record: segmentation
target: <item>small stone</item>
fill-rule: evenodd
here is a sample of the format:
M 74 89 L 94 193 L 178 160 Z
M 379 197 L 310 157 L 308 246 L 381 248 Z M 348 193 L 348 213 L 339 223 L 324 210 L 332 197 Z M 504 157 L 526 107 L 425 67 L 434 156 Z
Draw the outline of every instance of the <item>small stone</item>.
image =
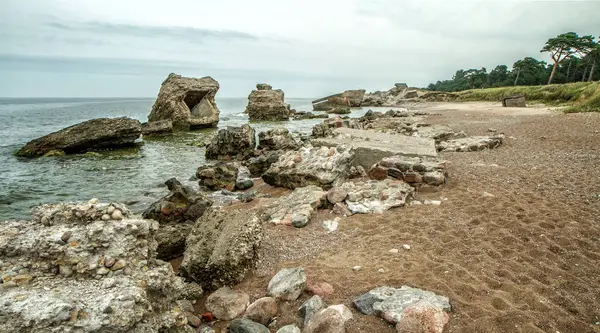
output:
M 111 217 L 109 217 L 111 216 L 107 214 L 103 214 L 101 218 L 103 221 L 109 221 Z
M 73 269 L 72 269 L 71 265 L 67 264 L 63 265 L 59 265 L 59 273 L 64 276 L 66 277 L 70 277 L 73 273 Z
M 352 269 L 355 271 L 360 271 L 362 268 L 362 266 L 354 266 Z
M 482 197 L 496 197 L 492 194 L 487 192 L 483 192 Z
M 237 292 L 228 287 L 220 288 L 208 297 L 205 304 L 207 310 L 211 312 L 215 317 L 221 320 L 231 320 L 240 316 L 244 313 L 249 302 L 249 296 L 246 294 Z
M 201 326 L 195 331 L 198 333 L 215 333 L 214 329 L 210 326 L 206 324 L 201 324 Z
M 303 333 L 345 333 L 344 320 L 339 312 L 333 309 L 323 309 L 313 316 L 303 331 Z
M 102 312 L 106 314 L 110 314 L 114 312 L 114 309 L 109 305 L 105 307 L 102 311 Z
M 379 270 L 378 268 L 378 273 L 385 273 L 386 272 L 385 269 L 381 268 Z
M 380 180 L 378 181 L 384 180 L 386 179 L 388 175 L 387 173 L 387 169 L 384 168 L 379 166 L 376 166 L 370 169 L 368 174 L 371 179 L 376 180 Z
M 234 319 L 229 325 L 227 333 L 270 333 L 269 329 L 263 325 L 252 321 L 248 319 Z
M 302 304 L 298 310 L 298 314 L 303 320 L 304 327 L 306 326 L 314 314 L 326 307 L 325 303 L 319 295 L 314 295 L 309 299 Z
M 104 267 L 99 267 L 101 268 L 98 268 L 96 273 L 99 275 L 105 275 L 109 273 L 110 271 L 110 270 Z
M 438 200 L 425 200 L 424 203 L 425 205 L 429 205 L 440 206 L 442 202 Z
M 115 262 L 115 264 L 110 269 L 114 271 L 122 269 L 126 266 L 126 262 L 124 260 L 120 259 Z
M 111 214 L 111 218 L 114 220 L 122 220 L 123 218 L 122 212 L 118 209 L 115 209 L 113 213 Z
M 106 258 L 104 261 L 104 265 L 106 268 L 110 268 L 114 266 L 116 262 L 117 261 L 113 258 Z
M 346 199 L 347 195 L 346 191 L 340 187 L 333 187 L 328 191 L 326 195 L 327 199 L 330 203 L 335 205 L 336 204 L 342 202 Z
M 114 287 L 116 284 L 116 280 L 113 278 L 105 278 L 102 284 L 102 288 L 107 289 Z
M 286 300 L 296 300 L 304 290 L 306 287 L 306 274 L 302 268 L 286 268 L 279 271 L 270 281 L 268 285 L 268 292 L 270 296 Z
M 193 327 L 200 327 L 200 326 L 202 323 L 200 319 L 195 315 L 191 312 L 184 312 L 185 315 L 189 325 Z
M 338 222 L 336 217 L 336 220 L 331 220 L 323 221 L 322 224 L 323 228 L 329 233 L 336 231 L 338 227 Z
M 411 200 L 410 205 L 420 205 L 424 204 L 420 201 L 416 200 L 412 201 Z
M 395 249 L 391 249 L 387 252 L 394 254 L 395 254 L 399 253 L 399 249 L 393 248 Z
M 404 244 L 403 247 L 405 250 L 410 250 L 411 248 L 411 246 L 407 244 Z
M 88 204 L 93 205 L 95 205 L 99 203 L 100 202 L 98 198 L 93 198 L 89 200 L 88 203 Z
M 244 318 L 246 318 L 263 325 L 268 325 L 273 318 L 277 316 L 278 309 L 276 300 L 271 297 L 264 297 L 257 300 L 248 306 L 244 315 Z
M 68 241 L 71 237 L 72 236 L 72 232 L 70 231 L 68 231 L 62 234 L 61 239 L 64 243 L 68 242 Z
M 11 278 L 11 280 L 19 286 L 29 283 L 33 278 L 31 275 L 17 275 Z
M 295 325 L 288 325 L 280 328 L 276 333 L 301 333 L 301 330 Z
M 421 183 L 423 180 L 421 175 L 417 173 L 406 173 L 402 179 L 408 183 Z
M 292 217 L 292 226 L 296 227 L 297 228 L 301 228 L 305 227 L 308 223 L 309 221 L 309 217 L 305 215 L 301 214 L 294 214 Z
M 176 301 L 177 304 L 181 310 L 181 311 L 185 312 L 189 312 L 194 313 L 195 311 L 194 307 L 191 301 L 187 300 L 180 300 Z
M 339 305 L 332 305 L 327 308 L 328 309 L 333 309 L 339 312 L 342 317 L 344 321 L 344 323 L 354 318 L 351 310 L 346 306 L 342 304 L 337 304 Z
M 493 128 L 488 128 L 488 130 L 486 131 L 491 132 L 497 132 L 497 129 Z
M 323 297 L 327 297 L 331 296 L 334 292 L 334 289 L 332 285 L 326 282 L 320 282 L 322 283 L 313 284 L 307 287 L 307 292 Z
M 115 211 L 115 207 L 111 205 L 109 206 L 108 207 L 106 211 L 106 213 L 110 215 L 111 214 Z
M 336 203 L 333 208 L 332 212 L 337 215 L 345 216 L 345 217 L 353 215 L 352 214 L 352 213 L 347 207 L 344 203 Z

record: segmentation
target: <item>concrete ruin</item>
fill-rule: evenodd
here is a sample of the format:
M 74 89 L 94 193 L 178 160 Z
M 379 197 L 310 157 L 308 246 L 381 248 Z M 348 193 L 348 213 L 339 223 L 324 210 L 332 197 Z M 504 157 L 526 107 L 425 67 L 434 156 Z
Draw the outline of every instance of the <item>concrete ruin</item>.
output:
M 511 96 L 505 97 L 502 99 L 502 103 L 503 107 L 526 107 L 526 103 L 525 98 L 523 95 L 513 95 Z
M 219 83 L 211 77 L 195 78 L 190 78 L 171 73 L 162 84 L 156 101 L 148 118 L 149 123 L 165 120 L 172 120 L 172 125 L 174 130 L 188 130 L 192 129 L 216 127 L 219 121 L 219 116 L 220 112 L 215 101 L 215 96 L 219 88 Z
M 350 107 L 359 107 L 362 105 L 366 90 L 362 89 L 360 90 L 347 90 L 342 93 L 332 95 L 318 99 L 313 101 L 313 111 L 329 111 L 339 106 Z
M 249 120 L 260 120 L 275 121 L 288 120 L 290 115 L 289 105 L 284 102 L 284 92 L 280 89 L 273 90 L 271 86 L 267 84 L 257 84 L 257 89 L 251 92 L 248 98 L 249 101 L 245 112 L 248 113 Z

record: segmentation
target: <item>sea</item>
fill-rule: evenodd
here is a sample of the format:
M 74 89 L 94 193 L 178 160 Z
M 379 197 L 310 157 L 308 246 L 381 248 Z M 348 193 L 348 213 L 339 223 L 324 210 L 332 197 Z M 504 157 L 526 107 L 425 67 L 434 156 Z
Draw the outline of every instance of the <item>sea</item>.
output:
M 31 140 L 75 124 L 95 118 L 124 116 L 146 122 L 155 98 L 0 98 L 0 221 L 12 219 L 30 219 L 30 208 L 41 204 L 58 202 L 85 201 L 96 198 L 104 202 L 125 202 L 133 212 L 140 212 L 168 192 L 163 182 L 173 177 L 190 186 L 198 186 L 192 178 L 197 168 L 207 162 L 204 157 L 205 149 L 192 145 L 219 129 L 206 129 L 177 134 L 171 137 L 156 139 L 145 139 L 140 148 L 103 152 L 98 156 L 76 155 L 30 159 L 13 156 L 14 152 Z M 218 128 L 249 123 L 248 118 L 244 112 L 248 98 L 216 98 L 217 105 L 221 112 Z M 250 122 L 252 127 L 258 132 L 275 127 L 285 127 L 292 131 L 310 133 L 313 126 L 324 119 L 272 122 Z M 312 111 L 311 98 L 285 99 L 297 111 Z M 367 110 L 359 108 L 353 110 L 351 116 L 362 116 Z

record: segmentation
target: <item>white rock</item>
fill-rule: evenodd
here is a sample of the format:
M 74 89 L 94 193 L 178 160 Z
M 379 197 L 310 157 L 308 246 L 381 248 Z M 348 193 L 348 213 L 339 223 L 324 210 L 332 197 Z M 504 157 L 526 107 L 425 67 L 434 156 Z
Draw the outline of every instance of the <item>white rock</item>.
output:
M 270 281 L 268 285 L 268 292 L 270 296 L 286 300 L 295 300 L 299 297 L 306 287 L 306 272 L 301 268 L 287 268 L 279 271 Z
M 440 206 L 442 202 L 438 200 L 425 200 L 424 203 L 425 205 L 429 205 Z
M 485 197 L 496 197 L 492 194 L 487 192 L 483 192 L 482 196 Z
M 354 271 L 358 271 L 362 269 L 362 266 L 355 266 L 352 268 Z
M 111 219 L 110 215 L 106 214 L 103 214 L 101 218 L 103 221 L 109 221 Z
M 123 218 L 123 216 L 120 210 L 119 209 L 115 209 L 111 215 L 111 218 L 114 220 L 122 220 Z
M 393 248 L 395 249 L 391 249 L 387 252 L 394 254 L 395 254 L 399 253 L 399 249 L 397 249 Z
M 379 270 L 378 268 L 378 273 L 385 273 L 386 272 L 385 269 L 381 268 Z
M 333 220 L 329 220 L 322 222 L 323 229 L 324 228 L 329 233 L 333 232 L 336 230 L 337 230 L 339 224 L 338 222 L 339 218 L 337 218 Z
M 407 244 L 404 244 L 403 247 L 404 249 L 409 250 L 411 249 L 411 246 Z

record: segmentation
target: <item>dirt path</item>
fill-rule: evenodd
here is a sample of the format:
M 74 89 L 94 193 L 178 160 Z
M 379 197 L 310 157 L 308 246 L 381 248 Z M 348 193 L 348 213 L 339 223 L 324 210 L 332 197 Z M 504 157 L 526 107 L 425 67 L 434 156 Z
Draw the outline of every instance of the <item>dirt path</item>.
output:
M 309 280 L 314 282 L 327 281 L 335 287 L 335 294 L 327 300 L 329 304 L 345 303 L 349 306 L 353 298 L 379 285 L 400 286 L 404 284 L 433 291 L 450 297 L 453 310 L 446 332 L 526 332 L 571 333 L 600 332 L 600 186 L 600 114 L 560 114 L 541 109 L 484 111 L 476 107 L 479 103 L 465 103 L 444 112 L 439 102 L 421 106 L 428 111 L 436 110 L 442 115 L 429 117 L 428 122 L 448 124 L 457 131 L 463 130 L 470 135 L 485 135 L 490 127 L 507 134 L 505 145 L 495 150 L 467 153 L 443 153 L 442 158 L 449 161 L 450 183 L 442 192 L 422 194 L 422 198 L 443 199 L 442 206 L 412 206 L 393 210 L 381 215 L 357 215 L 343 219 L 337 232 L 326 235 L 319 222 L 334 217 L 323 211 L 304 229 L 269 226 L 262 261 L 257 271 L 236 288 L 250 293 L 252 300 L 263 296 L 269 279 L 279 268 L 299 266 L 306 269 Z M 395 332 L 393 328 L 381 320 L 354 312 L 355 319 L 346 332 Z M 277 327 L 296 322 L 296 309 L 309 295 L 303 295 L 299 301 L 283 304 Z M 388 253 L 393 248 L 401 249 L 398 254 Z M 411 250 L 403 250 L 402 244 L 410 244 Z M 358 271 L 351 270 L 356 264 L 363 267 Z M 483 197 L 485 191 L 495 197 Z

